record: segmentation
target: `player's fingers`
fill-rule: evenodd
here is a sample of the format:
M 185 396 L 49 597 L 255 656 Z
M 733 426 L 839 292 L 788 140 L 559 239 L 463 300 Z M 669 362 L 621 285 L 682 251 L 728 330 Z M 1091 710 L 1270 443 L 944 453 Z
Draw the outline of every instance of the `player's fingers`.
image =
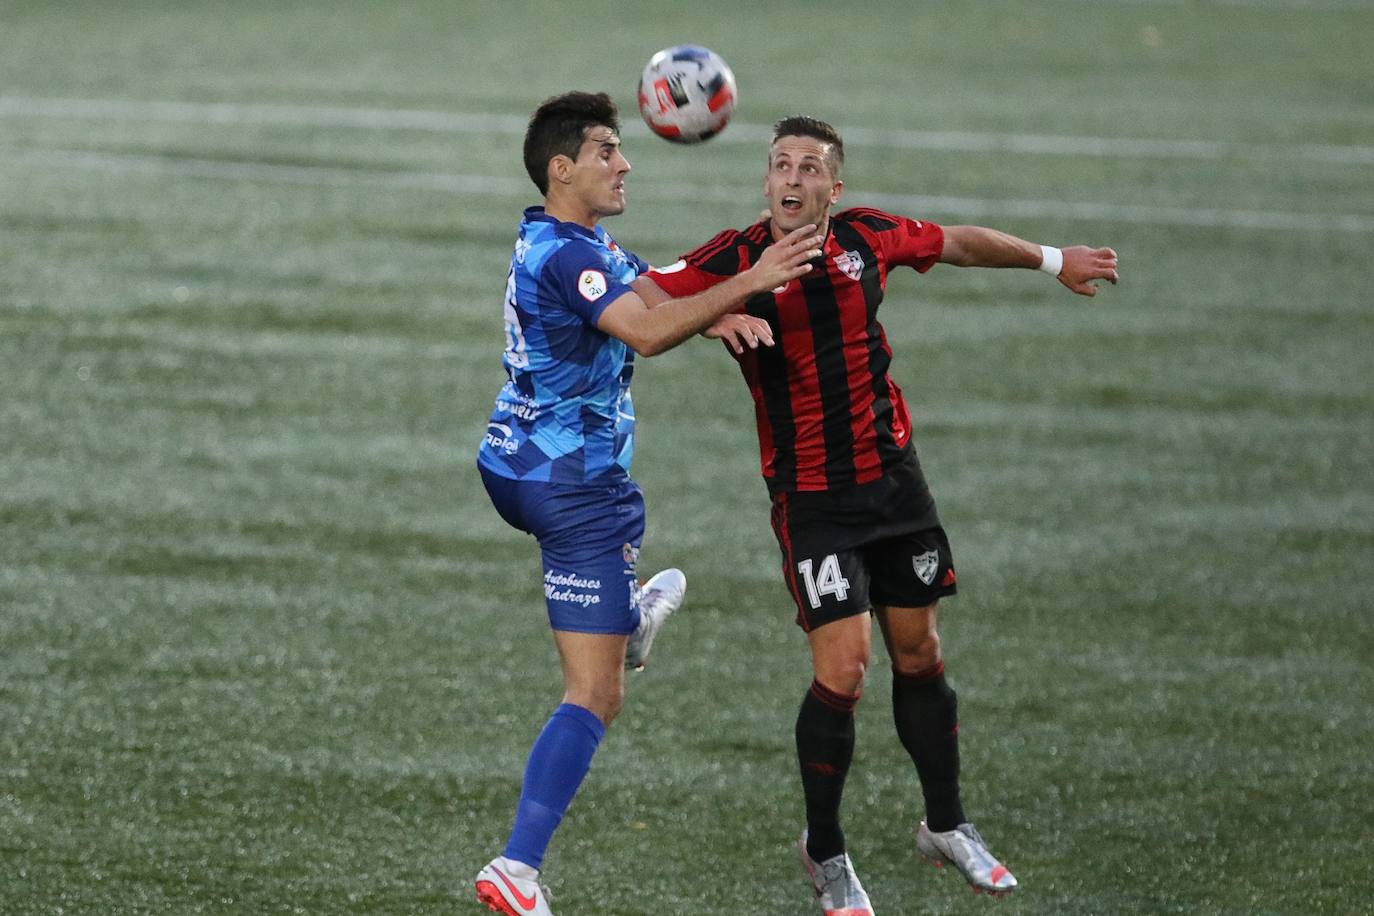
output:
M 808 239 L 815 234 L 815 230 L 818 228 L 816 224 L 807 224 L 785 235 L 777 244 L 784 247 L 796 247 L 805 244 Z

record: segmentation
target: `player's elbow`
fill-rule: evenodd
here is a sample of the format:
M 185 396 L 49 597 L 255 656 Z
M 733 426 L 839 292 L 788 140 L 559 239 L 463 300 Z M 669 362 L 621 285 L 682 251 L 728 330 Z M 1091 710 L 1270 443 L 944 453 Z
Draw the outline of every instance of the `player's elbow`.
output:
M 647 339 L 637 343 L 630 344 L 638 356 L 647 358 L 659 355 L 671 348 L 671 344 L 665 340 L 657 339 Z
M 655 327 L 652 322 L 645 322 L 643 326 L 631 327 L 621 339 L 636 352 L 639 357 L 650 357 L 658 355 L 672 348 L 678 341 L 674 340 L 668 333 Z

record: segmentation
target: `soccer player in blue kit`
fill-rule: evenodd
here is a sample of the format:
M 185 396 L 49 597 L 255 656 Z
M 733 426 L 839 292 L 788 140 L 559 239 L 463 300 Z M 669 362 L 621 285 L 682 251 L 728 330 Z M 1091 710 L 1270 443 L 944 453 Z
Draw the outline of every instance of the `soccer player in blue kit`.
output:
M 650 268 L 641 258 L 619 247 L 598 222 L 625 209 L 624 179 L 631 167 L 621 151 L 616 107 L 607 95 L 572 92 L 548 100 L 533 113 L 524 140 L 524 164 L 545 202 L 524 212 L 505 289 L 505 381 L 478 452 L 478 469 L 494 506 L 505 522 L 536 537 L 541 548 L 545 599 L 563 674 L 564 695 L 530 750 L 512 831 L 503 853 L 481 870 L 474 882 L 478 901 L 509 916 L 552 916 L 538 877 L 547 846 L 590 767 L 595 751 L 623 702 L 623 670 L 642 667 L 658 629 L 682 601 L 686 583 L 680 570 L 664 570 L 639 588 L 636 565 L 645 525 L 643 494 L 628 474 L 633 446 L 634 415 L 629 392 L 635 354 L 654 356 L 707 329 L 736 348 L 757 344 L 753 336 L 724 317 L 750 297 L 803 276 L 821 251 L 815 225 L 803 225 L 763 251 L 751 267 L 701 293 L 648 306 L 628 284 Z

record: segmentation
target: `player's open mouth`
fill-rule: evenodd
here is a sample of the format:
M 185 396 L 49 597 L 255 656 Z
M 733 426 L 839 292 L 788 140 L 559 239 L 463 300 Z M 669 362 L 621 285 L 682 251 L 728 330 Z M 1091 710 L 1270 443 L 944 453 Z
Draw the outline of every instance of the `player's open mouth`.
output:
M 798 212 L 802 207 L 802 203 L 800 199 L 794 196 L 787 196 L 782 199 L 781 204 L 782 208 L 785 212 L 792 213 Z

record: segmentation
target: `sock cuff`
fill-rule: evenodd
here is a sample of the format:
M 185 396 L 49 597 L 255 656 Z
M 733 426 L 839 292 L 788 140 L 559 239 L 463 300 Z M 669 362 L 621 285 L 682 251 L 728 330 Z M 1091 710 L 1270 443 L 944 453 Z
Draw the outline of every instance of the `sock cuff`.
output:
M 862 690 L 852 695 L 842 694 L 831 690 L 817 680 L 813 680 L 809 690 L 810 694 L 823 704 L 830 708 L 840 712 L 849 713 L 853 712 L 862 694 Z
M 576 704 L 564 703 L 555 709 L 550 718 L 561 717 L 568 718 L 578 723 L 590 733 L 596 743 L 601 741 L 606 731 L 605 726 L 595 714 L 589 710 Z
M 943 677 L 946 669 L 942 660 L 932 666 L 910 674 L 894 670 L 893 672 L 894 682 L 915 686 L 925 686 Z

